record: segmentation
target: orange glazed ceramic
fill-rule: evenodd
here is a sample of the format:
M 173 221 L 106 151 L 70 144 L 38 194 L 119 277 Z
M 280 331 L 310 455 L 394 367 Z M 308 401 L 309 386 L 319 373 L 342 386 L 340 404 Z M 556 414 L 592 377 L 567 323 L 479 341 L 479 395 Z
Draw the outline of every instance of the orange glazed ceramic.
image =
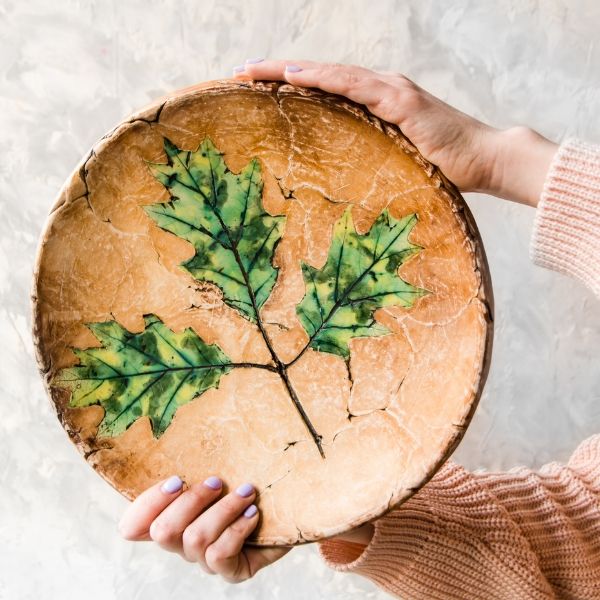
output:
M 38 251 L 33 293 L 34 335 L 39 366 L 62 426 L 92 467 L 129 500 L 157 481 L 176 473 L 189 484 L 217 474 L 230 486 L 248 480 L 257 487 L 261 519 L 250 541 L 257 545 L 294 544 L 325 538 L 374 519 L 405 500 L 426 483 L 456 447 L 475 410 L 486 377 L 492 345 L 492 291 L 482 243 L 469 210 L 454 185 L 422 157 L 397 128 L 343 97 L 281 83 L 221 80 L 180 90 L 133 115 L 99 140 L 66 182 L 49 216 Z

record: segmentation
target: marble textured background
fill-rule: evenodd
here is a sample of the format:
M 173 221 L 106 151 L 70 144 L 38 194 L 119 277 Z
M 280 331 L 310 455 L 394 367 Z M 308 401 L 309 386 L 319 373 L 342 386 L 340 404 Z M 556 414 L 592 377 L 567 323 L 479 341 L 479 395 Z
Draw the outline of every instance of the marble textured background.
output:
M 127 503 L 86 465 L 64 434 L 43 392 L 32 349 L 29 308 L 30 278 L 37 242 L 46 215 L 62 183 L 95 140 L 133 110 L 168 91 L 204 80 L 229 76 L 231 67 L 248 57 L 305 58 L 361 64 L 374 68 L 402 70 L 440 97 L 498 127 L 527 123 L 555 141 L 572 134 L 600 143 L 600 45 L 597 40 L 600 5 L 593 0 L 574 2 L 554 0 L 388 1 L 356 0 L 301 1 L 251 0 L 247 1 L 65 0 L 23 2 L 0 0 L 0 560 L 0 599 L 117 598 L 122 599 L 255 598 L 387 598 L 365 579 L 328 570 L 312 546 L 298 549 L 251 581 L 232 587 L 150 544 L 125 543 L 116 533 L 116 524 Z M 580 284 L 532 265 L 527 257 L 533 210 L 480 195 L 468 195 L 467 199 L 479 224 L 488 254 L 496 295 L 496 335 L 493 362 L 485 393 L 469 430 L 452 458 L 470 468 L 507 469 L 519 463 L 537 467 L 550 460 L 565 461 L 580 440 L 600 430 L 598 346 L 600 339 L 600 305 Z

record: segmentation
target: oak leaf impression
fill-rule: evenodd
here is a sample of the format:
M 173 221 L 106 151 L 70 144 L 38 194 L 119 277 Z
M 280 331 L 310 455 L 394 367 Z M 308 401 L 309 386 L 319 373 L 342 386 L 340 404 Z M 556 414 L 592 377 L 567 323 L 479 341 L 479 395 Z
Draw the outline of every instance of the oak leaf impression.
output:
M 159 438 L 170 423 L 177 408 L 212 387 L 218 388 L 220 377 L 233 369 L 229 359 L 216 344 L 206 345 L 190 327 L 179 333 L 174 333 L 154 315 L 144 315 L 145 330 L 138 334 L 130 333 L 115 321 L 91 323 L 85 324 L 103 345 L 82 350 L 74 347 L 73 351 L 80 360 L 78 365 L 62 369 L 54 379 L 52 384 L 72 389 L 70 405 L 80 407 L 101 403 L 106 413 L 97 431 L 101 435 L 116 436 L 124 432 L 134 421 L 143 416 L 149 416 L 154 436 Z
M 156 315 L 144 315 L 145 329 L 140 333 L 130 333 L 114 321 L 85 323 L 102 344 L 102 348 L 72 349 L 81 362 L 58 372 L 50 384 L 71 389 L 70 406 L 102 405 L 106 410 L 97 435 L 118 436 L 139 418 L 148 416 L 155 438 L 165 433 L 178 407 L 219 386 L 220 379 L 236 368 L 263 368 L 278 374 L 323 459 L 322 437 L 315 429 L 289 379 L 287 370 L 308 350 L 331 353 L 348 362 L 352 351 L 349 344 L 353 338 L 387 335 L 391 332 L 374 317 L 376 309 L 394 306 L 410 308 L 418 298 L 430 293 L 403 280 L 397 272 L 401 264 L 423 249 L 407 239 L 418 219 L 415 213 L 396 219 L 385 209 L 365 234 L 357 233 L 349 206 L 334 225 L 327 261 L 319 268 L 300 262 L 306 293 L 296 307 L 297 316 L 309 339 L 293 360 L 285 363 L 279 358 L 259 313 L 277 282 L 278 268 L 273 263 L 274 251 L 284 234 L 286 215 L 271 215 L 263 208 L 261 163 L 254 157 L 238 174 L 231 172 L 210 138 L 206 137 L 195 151 L 183 150 L 164 138 L 165 163 L 146 162 L 151 174 L 169 191 L 169 201 L 142 206 L 149 218 L 160 228 L 193 244 L 195 256 L 180 265 L 193 279 L 214 284 L 221 291 L 223 302 L 257 327 L 272 358 L 267 364 L 233 363 L 216 343 L 208 345 L 190 328 L 175 334 Z
M 168 140 L 163 143 L 169 163 L 149 163 L 152 174 L 170 191 L 172 201 L 162 204 L 152 204 L 144 207 L 147 214 L 162 228 L 192 243 L 196 251 L 195 256 L 181 266 L 196 279 L 214 283 L 222 290 L 224 302 L 253 322 L 257 322 L 259 310 L 268 298 L 277 278 L 277 269 L 271 261 L 276 245 L 281 238 L 285 220 L 285 216 L 272 216 L 265 211 L 261 201 L 263 184 L 260 163 L 255 158 L 238 174 L 231 173 L 210 139 L 206 138 L 195 152 L 180 150 Z
M 295 309 L 310 339 L 309 346 L 319 351 L 333 353 L 346 359 L 350 357 L 349 340 L 355 337 L 380 336 L 391 332 L 384 325 L 376 321 L 373 314 L 377 308 L 392 306 L 410 307 L 416 298 L 425 294 L 425 290 L 417 288 L 398 277 L 397 270 L 407 258 L 420 251 L 421 247 L 408 242 L 408 236 L 417 220 L 416 214 L 412 214 L 400 219 L 393 218 L 386 209 L 380 215 L 365 235 L 356 233 L 349 206 L 334 227 L 333 236 L 326 264 L 319 270 L 303 262 L 301 266 L 306 287 L 305 296 Z

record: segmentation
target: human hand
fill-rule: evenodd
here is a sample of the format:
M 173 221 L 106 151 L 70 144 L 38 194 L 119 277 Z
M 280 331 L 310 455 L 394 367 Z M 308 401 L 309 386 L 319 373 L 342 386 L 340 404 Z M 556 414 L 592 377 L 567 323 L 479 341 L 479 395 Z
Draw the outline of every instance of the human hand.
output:
M 487 125 L 445 103 L 420 87 L 401 73 L 390 71 L 374 71 L 361 66 L 325 63 L 303 60 L 266 60 L 254 59 L 234 68 L 234 77 L 241 79 L 268 80 L 282 80 L 298 86 L 319 88 L 325 91 L 341 95 L 366 106 L 371 113 L 384 120 L 398 125 L 425 158 L 436 166 L 463 192 L 484 192 L 536 207 L 550 162 L 558 146 L 527 127 L 516 127 L 500 130 Z
M 284 556 L 292 548 L 286 547 L 248 547 L 243 544 L 258 522 L 258 510 L 254 503 L 257 491 L 249 484 L 244 484 L 221 498 L 222 483 L 218 477 L 210 477 L 202 483 L 195 483 L 183 491 L 183 483 L 179 477 L 174 476 L 148 488 L 129 505 L 118 525 L 119 532 L 124 539 L 132 541 L 154 541 L 165 550 L 177 553 L 189 562 L 198 562 L 205 572 L 219 575 L 231 583 L 238 583 L 255 575 L 257 571 Z

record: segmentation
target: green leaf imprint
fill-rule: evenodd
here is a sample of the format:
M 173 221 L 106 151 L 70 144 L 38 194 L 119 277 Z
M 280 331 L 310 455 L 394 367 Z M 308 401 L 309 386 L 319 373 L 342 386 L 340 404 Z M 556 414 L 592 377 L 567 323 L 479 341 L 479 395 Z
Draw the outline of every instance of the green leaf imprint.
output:
M 223 301 L 257 326 L 271 355 L 270 364 L 233 363 L 216 344 L 207 345 L 191 328 L 175 334 L 154 315 L 144 315 L 145 329 L 140 333 L 131 333 L 113 321 L 86 324 L 103 346 L 73 350 L 80 360 L 78 365 L 60 370 L 50 385 L 71 389 L 70 407 L 81 407 L 100 403 L 106 411 L 97 434 L 115 436 L 123 433 L 138 417 L 149 416 L 154 437 L 160 437 L 171 422 L 176 410 L 211 388 L 218 388 L 221 377 L 237 367 L 262 368 L 278 374 L 323 458 L 322 436 L 314 428 L 288 376 L 287 370 L 309 348 L 338 355 L 347 361 L 350 355 L 349 342 L 352 338 L 385 335 L 390 331 L 373 317 L 379 307 L 396 306 L 410 307 L 419 297 L 429 293 L 402 280 L 397 273 L 398 267 L 422 248 L 408 241 L 408 237 L 417 220 L 415 213 L 396 220 L 385 210 L 365 235 L 356 233 L 349 207 L 335 225 L 327 261 L 321 270 L 301 263 L 306 292 L 295 311 L 309 336 L 309 342 L 292 361 L 286 364 L 280 360 L 261 320 L 260 311 L 276 283 L 278 272 L 272 261 L 276 246 L 283 234 L 285 216 L 270 216 L 262 206 L 263 184 L 259 159 L 253 158 L 238 175 L 230 171 L 208 136 L 194 152 L 181 150 L 168 140 L 163 140 L 168 163 L 148 163 L 152 175 L 168 189 L 171 201 L 143 206 L 145 212 L 161 228 L 193 244 L 196 254 L 182 265 L 196 280 L 212 282 L 222 290 Z
M 85 349 L 72 349 L 80 360 L 78 365 L 63 369 L 53 378 L 51 385 L 71 389 L 70 407 L 80 407 L 101 403 L 106 413 L 98 429 L 98 435 L 116 436 L 122 433 L 137 419 L 144 416 L 150 417 L 153 434 L 157 439 L 165 431 L 178 407 L 187 403 L 210 388 L 218 388 L 220 378 L 234 367 L 217 344 L 205 344 L 191 328 L 175 334 L 154 315 L 145 315 L 145 331 L 136 334 L 129 332 L 114 321 L 85 324 L 104 346 Z
M 422 248 L 408 241 L 408 237 L 417 220 L 416 214 L 411 214 L 399 219 L 392 218 L 386 208 L 365 235 L 361 235 L 356 232 L 349 207 L 334 226 L 333 237 L 326 263 L 320 270 L 305 263 L 301 265 L 306 288 L 305 295 L 296 308 L 297 314 L 309 337 L 308 346 L 316 350 L 336 354 L 348 360 L 350 353 L 348 343 L 352 338 L 384 335 L 390 333 L 389 329 L 374 319 L 373 313 L 377 308 L 391 306 L 410 307 L 417 298 L 430 292 L 405 282 L 396 274 L 399 266 Z
M 182 151 L 165 138 L 164 147 L 169 163 L 148 163 L 153 175 L 170 191 L 170 202 L 143 206 L 146 213 L 163 229 L 192 242 L 196 255 L 182 265 L 194 278 L 214 283 L 222 290 L 224 302 L 235 309 L 252 322 L 257 322 L 259 311 L 268 298 L 276 282 L 278 269 L 271 264 L 275 248 L 283 233 L 285 216 L 271 216 L 263 209 L 261 167 L 256 157 L 238 174 L 229 171 L 219 151 L 207 136 L 196 151 Z

